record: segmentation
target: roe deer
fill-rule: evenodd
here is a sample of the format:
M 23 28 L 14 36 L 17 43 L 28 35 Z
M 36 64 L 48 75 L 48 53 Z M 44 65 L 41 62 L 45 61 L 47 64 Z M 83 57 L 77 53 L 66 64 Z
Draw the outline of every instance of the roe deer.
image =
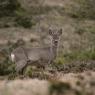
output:
M 45 62 L 45 63 L 49 64 L 47 63 L 50 63 L 56 58 L 57 54 L 58 43 L 60 36 L 62 33 L 62 29 L 55 31 L 51 31 L 53 30 L 49 29 L 49 34 L 50 34 L 52 38 L 52 42 L 50 47 L 33 47 L 31 48 L 19 47 L 13 50 L 11 54 L 11 59 L 16 65 L 16 71 L 20 71 L 25 67 L 27 67 L 25 66 L 31 64 L 31 65 L 35 63 L 35 64 L 39 62 L 42 63 L 37 65 L 40 65 Z

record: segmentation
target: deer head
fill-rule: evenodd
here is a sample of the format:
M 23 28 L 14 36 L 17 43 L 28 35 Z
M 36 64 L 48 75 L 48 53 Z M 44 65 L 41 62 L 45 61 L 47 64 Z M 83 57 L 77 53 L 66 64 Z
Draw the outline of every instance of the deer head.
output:
M 52 49 L 51 47 L 54 58 L 56 58 L 57 54 L 58 45 L 59 39 L 62 34 L 62 29 L 56 30 L 49 29 L 49 35 L 53 36 L 52 37 Z
M 62 34 L 62 29 L 55 31 L 54 31 L 51 29 L 49 29 L 49 33 L 52 37 L 52 42 L 53 46 L 57 46 L 58 44 L 59 39 Z

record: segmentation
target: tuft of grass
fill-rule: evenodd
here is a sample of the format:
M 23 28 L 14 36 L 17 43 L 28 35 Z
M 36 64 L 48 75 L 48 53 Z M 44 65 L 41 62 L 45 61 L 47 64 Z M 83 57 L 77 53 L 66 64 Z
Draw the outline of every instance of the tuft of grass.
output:
M 50 88 L 50 95 L 63 95 L 65 92 L 66 91 L 71 89 L 71 87 L 69 83 L 59 82 L 53 82 L 50 87 L 49 90 Z
M 82 83 L 78 80 L 76 83 L 77 86 L 80 86 L 81 84 Z
M 32 76 L 33 71 L 31 66 L 27 66 L 27 68 L 25 70 L 24 75 L 29 77 L 33 77 Z
M 75 95 L 83 95 L 85 94 L 81 91 L 75 90 L 74 93 L 75 91 Z
M 64 67 L 64 63 L 65 65 L 66 61 L 64 57 L 65 56 L 61 56 L 57 57 L 54 61 L 54 64 L 51 66 L 55 68 L 53 69 L 57 69 L 59 71 L 63 69 Z
M 54 61 L 55 64 L 61 65 L 65 63 L 65 61 L 64 57 L 57 57 Z

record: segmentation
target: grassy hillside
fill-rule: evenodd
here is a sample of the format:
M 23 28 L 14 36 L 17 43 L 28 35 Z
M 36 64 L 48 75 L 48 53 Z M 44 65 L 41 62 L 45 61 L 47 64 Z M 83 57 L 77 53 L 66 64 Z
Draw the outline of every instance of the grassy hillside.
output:
M 45 95 L 95 95 L 95 0 L 0 0 L 0 95 L 32 95 Z M 63 31 L 60 41 L 58 51 L 58 55 L 57 57 L 52 64 L 47 64 L 44 68 L 39 65 L 43 64 L 40 61 L 41 64 L 35 63 L 38 66 L 28 66 L 24 69 L 23 74 L 21 73 L 17 73 L 15 69 L 15 65 L 10 59 L 10 55 L 11 51 L 18 47 L 22 45 L 26 47 L 33 47 L 50 46 L 51 41 L 48 31 L 49 33 L 49 28 L 60 29 L 61 27 Z M 39 60 L 43 61 L 43 59 Z
M 2 59 L 5 64 L 5 62 L 7 63 L 9 62 L 5 61 L 10 59 L 7 59 L 8 55 L 15 46 L 14 44 L 16 44 L 17 40 L 22 39 L 24 40 L 26 45 L 30 47 L 33 46 L 41 46 L 50 45 L 48 30 L 50 27 L 55 28 L 62 28 L 63 30 L 63 34 L 60 40 L 59 49 L 59 53 L 58 57 L 55 61 L 55 63 L 65 63 L 77 61 L 84 61 L 95 60 L 95 25 L 95 5 L 94 7 L 95 1 L 93 0 L 81 0 L 83 1 L 77 0 L 14 0 L 1 0 L 0 3 L 0 43 L 1 53 L 0 51 L 1 57 L 0 55 L 1 61 Z M 2 54 L 3 51 L 6 54 Z

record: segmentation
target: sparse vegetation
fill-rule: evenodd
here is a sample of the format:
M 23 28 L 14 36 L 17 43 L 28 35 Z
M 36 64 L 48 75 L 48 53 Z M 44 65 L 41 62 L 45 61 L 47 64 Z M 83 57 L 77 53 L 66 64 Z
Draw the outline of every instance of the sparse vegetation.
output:
M 65 63 L 65 61 L 64 57 L 57 57 L 54 61 L 55 64 L 60 65 L 61 65 Z
M 34 15 L 39 15 L 47 13 L 51 10 L 52 10 L 52 8 L 48 6 L 43 6 L 45 7 L 41 6 L 38 6 L 34 7 L 35 6 L 31 7 L 31 11 L 32 9 L 31 14 Z
M 25 73 L 24 71 L 25 76 L 32 77 L 33 70 L 31 66 L 28 66 L 25 71 Z
M 10 61 L 8 57 L 4 56 L 5 57 L 2 62 L 1 60 L 0 63 L 0 74 L 1 76 L 8 75 L 11 73 L 14 73 L 15 71 L 15 64 L 14 64 Z
M 71 88 L 69 84 L 68 83 L 58 82 L 54 82 L 56 83 L 52 83 L 49 89 L 50 89 L 50 95 L 60 95 L 65 94 L 66 90 L 70 90 Z
M 7 19 L 7 16 L 10 17 L 9 21 L 7 24 L 6 21 L 4 22 L 3 20 L 2 23 L 0 26 L 2 28 L 7 28 L 11 26 L 10 24 L 12 20 L 13 23 L 14 22 L 12 26 L 19 26 L 17 27 L 21 26 L 25 28 L 31 28 L 32 26 L 33 24 L 34 26 L 34 22 L 31 22 L 31 19 L 28 15 L 27 17 L 27 13 L 25 9 L 23 8 L 22 7 L 19 1 L 17 0 L 13 1 L 15 0 L 3 0 L 5 1 L 1 0 L 0 9 L 1 10 L 0 13 L 0 19 L 1 19 L 5 20 L 3 19 L 5 16 Z
M 85 33 L 89 33 L 94 34 L 95 32 L 95 28 L 93 24 L 87 24 L 89 25 L 77 23 L 75 27 L 76 31 L 75 32 L 80 35 L 83 35 Z
M 81 61 L 86 60 L 95 60 L 95 49 L 91 49 L 93 50 L 87 50 L 81 51 L 83 50 L 79 51 L 73 52 L 69 54 L 66 54 L 65 56 L 66 60 L 71 61 L 76 61 L 74 60 L 78 61 L 77 60 Z
M 17 17 L 15 21 L 16 21 L 16 26 L 21 26 L 25 28 L 31 28 L 33 24 L 32 23 L 30 18 L 28 17 L 23 17 L 25 16 L 21 17 Z
M 70 17 L 77 18 L 84 19 L 82 18 L 87 19 L 95 19 L 95 9 L 94 11 L 95 8 L 94 3 L 95 5 L 95 1 L 93 0 L 81 0 L 83 1 L 77 0 L 73 0 L 73 4 L 72 2 L 71 5 L 69 5 L 66 12 L 70 15 L 72 16 Z

